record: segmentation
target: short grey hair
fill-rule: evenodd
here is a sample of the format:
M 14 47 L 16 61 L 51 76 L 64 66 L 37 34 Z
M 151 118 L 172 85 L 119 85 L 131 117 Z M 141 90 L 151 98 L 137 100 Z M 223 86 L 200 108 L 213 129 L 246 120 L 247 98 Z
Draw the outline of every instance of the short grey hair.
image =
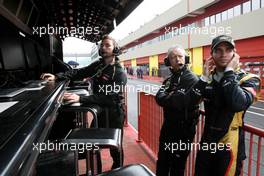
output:
M 182 51 L 185 56 L 187 55 L 187 54 L 184 48 L 180 45 L 176 44 L 177 45 L 174 45 L 168 49 L 167 55 L 169 56 L 172 52 L 173 50 L 178 49 Z

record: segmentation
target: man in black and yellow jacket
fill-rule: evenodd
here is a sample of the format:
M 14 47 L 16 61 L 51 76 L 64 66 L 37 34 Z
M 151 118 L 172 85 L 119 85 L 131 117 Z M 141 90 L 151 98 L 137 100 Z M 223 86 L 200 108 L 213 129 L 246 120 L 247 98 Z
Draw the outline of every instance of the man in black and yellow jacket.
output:
M 245 72 L 239 69 L 239 56 L 236 52 L 234 40 L 230 36 L 222 35 L 213 39 L 211 47 L 211 57 L 206 61 L 203 74 L 197 84 L 193 88 L 191 92 L 192 101 L 199 101 L 203 97 L 205 112 L 205 121 L 204 132 L 200 144 L 200 149 L 197 154 L 195 173 L 196 176 L 229 176 L 240 175 L 242 165 L 242 161 L 246 158 L 245 151 L 244 135 L 242 127 L 243 127 L 243 118 L 246 111 L 257 98 L 261 86 L 259 77 L 255 75 Z M 205 144 L 210 147 L 203 148 Z
M 80 69 L 67 71 L 67 72 L 54 75 L 49 73 L 43 73 L 40 78 L 52 81 L 57 80 L 67 79 L 74 80 L 81 79 L 89 77 L 93 80 L 93 94 L 88 96 L 80 96 L 76 94 L 72 93 L 64 93 L 64 100 L 71 102 L 79 102 L 87 105 L 90 104 L 96 104 L 100 106 L 104 110 L 108 110 L 108 120 L 104 117 L 98 117 L 98 127 L 107 127 L 106 124 L 109 123 L 109 128 L 118 128 L 123 129 L 124 117 L 124 110 L 123 106 L 124 102 L 124 89 L 127 82 L 127 78 L 126 74 L 120 64 L 117 55 L 120 55 L 120 50 L 117 45 L 116 41 L 111 37 L 107 35 L 102 37 L 102 41 L 100 45 L 99 53 L 101 57 L 99 60 L 94 62 L 86 67 Z M 112 169 L 119 167 L 121 163 L 124 163 L 120 159 L 119 151 L 115 149 L 110 149 L 110 153 L 113 159 Z M 123 150 L 121 154 L 123 157 Z M 61 120 L 67 120 L 66 118 Z

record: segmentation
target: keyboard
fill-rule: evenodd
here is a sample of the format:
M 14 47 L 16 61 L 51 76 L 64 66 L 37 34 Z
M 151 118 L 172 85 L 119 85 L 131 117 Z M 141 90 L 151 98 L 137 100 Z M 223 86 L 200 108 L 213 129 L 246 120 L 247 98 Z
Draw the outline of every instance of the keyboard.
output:
M 44 80 L 30 80 L 25 82 L 24 81 L 25 88 L 35 88 L 45 86 L 43 85 L 47 84 L 48 81 Z
M 73 90 L 68 90 L 65 92 L 70 93 L 74 93 L 80 96 L 84 95 L 82 96 L 88 96 L 89 94 L 89 92 L 85 89 L 71 89 Z
M 40 90 L 46 86 L 42 85 L 28 84 L 30 85 L 26 85 L 24 88 L 28 91 L 33 90 Z
M 44 88 L 48 81 L 44 80 L 28 80 L 30 81 L 23 82 L 24 87 L 27 91 L 38 90 L 42 90 L 40 89 Z

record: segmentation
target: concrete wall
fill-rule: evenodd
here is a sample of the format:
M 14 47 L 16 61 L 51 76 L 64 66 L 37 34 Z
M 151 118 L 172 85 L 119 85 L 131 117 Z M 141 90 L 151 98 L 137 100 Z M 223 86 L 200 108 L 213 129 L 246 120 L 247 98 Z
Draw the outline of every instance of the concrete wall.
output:
M 259 9 L 246 14 L 234 17 L 233 18 L 220 23 L 214 24 L 216 25 L 212 25 L 209 27 L 215 27 L 218 29 L 228 29 L 228 27 L 231 31 L 231 35 L 235 40 L 244 39 L 252 37 L 256 37 L 259 36 L 264 35 L 264 29 L 262 21 L 264 16 L 264 8 Z M 201 46 L 210 45 L 211 44 L 211 40 L 215 37 L 213 34 L 206 35 L 202 34 L 198 35 L 197 34 L 194 34 L 190 35 L 190 47 L 192 48 Z M 227 31 L 229 30 L 224 30 Z
M 201 9 L 199 8 L 204 8 L 211 5 L 212 4 L 217 2 L 220 0 L 189 0 L 189 8 L 190 12 L 192 12 Z
M 130 51 L 127 53 L 120 55 L 120 59 L 123 60 L 128 60 L 132 58 L 137 58 L 141 57 L 154 55 L 162 53 L 166 53 L 167 51 L 172 45 L 179 44 L 186 48 L 188 47 L 188 36 L 186 35 L 181 35 L 165 40 L 159 42 L 154 44 L 145 46 L 141 48 L 135 48 L 135 50 L 131 51 Z
M 212 33 L 208 34 L 206 32 L 198 34 L 190 34 L 190 39 L 188 42 L 188 34 L 183 35 L 179 35 L 166 40 L 161 41 L 150 45 L 145 46 L 141 48 L 135 48 L 135 50 L 129 52 L 121 55 L 120 58 L 124 60 L 128 60 L 132 58 L 136 58 L 164 53 L 166 53 L 168 49 L 175 44 L 181 44 L 184 48 L 188 48 L 188 43 L 190 48 L 194 48 L 209 45 L 211 44 L 211 40 L 217 35 L 222 34 L 224 29 L 225 33 L 231 35 L 236 40 L 243 39 L 260 36 L 264 35 L 264 28 L 261 22 L 264 16 L 264 8 L 262 8 L 243 15 L 237 16 L 223 22 L 212 25 L 207 27 L 213 31 L 216 29 L 221 31 L 217 34 Z

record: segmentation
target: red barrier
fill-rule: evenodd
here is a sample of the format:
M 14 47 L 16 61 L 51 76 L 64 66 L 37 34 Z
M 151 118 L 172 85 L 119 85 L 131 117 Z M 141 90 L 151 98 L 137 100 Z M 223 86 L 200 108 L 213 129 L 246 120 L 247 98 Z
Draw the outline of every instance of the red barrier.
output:
M 138 115 L 139 113 L 138 120 L 138 140 L 143 141 L 152 151 L 157 157 L 160 131 L 163 121 L 163 111 L 161 107 L 156 104 L 155 97 L 152 95 L 147 95 L 142 92 L 138 92 Z M 243 165 L 248 167 L 243 167 L 243 172 L 240 174 L 243 175 L 244 174 L 249 176 L 254 175 L 259 176 L 264 174 L 264 158 L 261 162 L 261 155 L 263 146 L 262 145 L 262 139 L 264 136 L 264 130 L 245 124 L 244 127 L 246 138 L 247 159 L 245 160 Z M 192 150 L 188 158 L 185 173 L 186 176 L 190 176 L 194 175 L 195 168 L 196 150 Z M 204 121 L 204 113 L 205 112 L 201 111 L 201 116 L 196 128 L 196 135 L 193 142 L 197 144 L 200 140 L 203 131 Z M 254 136 L 258 136 L 258 140 L 254 140 Z M 257 151 L 254 150 L 254 147 L 257 148 Z M 247 138 L 249 134 L 249 139 Z
M 124 109 L 125 113 L 124 126 L 127 127 L 128 125 L 128 116 L 127 101 L 127 87 L 125 87 L 124 96 L 125 100 L 124 101 Z
M 139 106 L 138 129 L 138 141 L 143 140 L 147 145 L 154 153 L 157 156 L 158 151 L 159 135 L 162 123 L 163 123 L 163 110 L 156 103 L 153 95 L 148 95 L 142 92 L 140 92 L 138 97 L 139 103 L 138 101 Z
M 249 145 L 248 159 L 246 161 L 245 159 L 244 166 L 246 163 L 248 167 L 247 168 L 243 167 L 243 174 L 245 174 L 249 176 L 253 175 L 260 176 L 264 174 L 264 170 L 263 172 L 264 166 L 264 157 L 261 163 L 261 155 L 263 146 L 262 145 L 262 138 L 264 138 L 264 130 L 247 124 L 245 124 L 244 127 L 245 134 L 246 138 L 246 142 L 249 141 L 248 145 Z M 257 136 L 257 140 L 253 138 Z M 247 138 L 248 136 L 249 134 L 249 139 Z M 261 170 L 262 167 L 262 172 Z

